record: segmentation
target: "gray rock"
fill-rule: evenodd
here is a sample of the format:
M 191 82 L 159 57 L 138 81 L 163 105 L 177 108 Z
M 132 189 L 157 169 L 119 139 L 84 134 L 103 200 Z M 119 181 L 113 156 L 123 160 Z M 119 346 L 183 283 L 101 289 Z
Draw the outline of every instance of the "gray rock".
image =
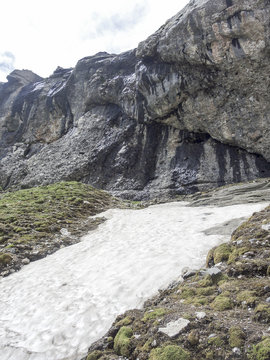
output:
M 63 180 L 80 180 L 126 198 L 141 199 L 190 193 L 230 183 L 270 176 L 270 123 L 270 96 L 265 75 L 270 71 L 269 51 L 270 41 L 269 18 L 270 2 L 256 2 L 249 0 L 239 0 L 229 7 L 224 0 L 196 0 L 191 2 L 150 37 L 139 44 L 137 49 L 117 55 L 102 53 L 81 59 L 74 69 L 58 68 L 49 78 L 43 79 L 29 71 L 15 71 L 9 75 L 8 82 L 0 85 L 0 185 L 5 189 L 16 186 L 26 187 Z
M 194 270 L 192 270 L 187 267 L 182 270 L 182 274 L 181 274 L 183 279 L 186 279 L 196 274 L 196 271 Z
M 219 268 L 215 267 L 214 267 L 207 269 L 203 270 L 199 271 L 201 272 L 199 273 L 205 277 L 209 275 L 214 278 L 217 277 L 219 277 L 222 273 L 222 272 Z
M 29 264 L 30 262 L 31 261 L 27 258 L 23 258 L 25 259 L 22 259 L 22 264 L 25 265 Z
M 270 223 L 266 223 L 268 224 L 263 224 L 261 227 L 263 230 L 270 231 Z
M 239 357 L 241 355 L 241 351 L 238 347 L 234 347 L 232 350 L 234 354 L 238 355 Z
M 206 317 L 206 313 L 204 312 L 196 312 L 195 315 L 196 313 L 196 318 L 200 320 L 205 318 Z
M 157 347 L 157 341 L 154 339 L 151 344 L 151 346 L 154 347 L 152 348 Z
M 169 337 L 173 337 L 179 334 L 182 330 L 186 328 L 190 322 L 189 320 L 182 318 L 180 318 L 175 321 L 169 322 L 166 326 L 166 327 L 159 328 L 159 332 L 161 332 L 169 336 Z

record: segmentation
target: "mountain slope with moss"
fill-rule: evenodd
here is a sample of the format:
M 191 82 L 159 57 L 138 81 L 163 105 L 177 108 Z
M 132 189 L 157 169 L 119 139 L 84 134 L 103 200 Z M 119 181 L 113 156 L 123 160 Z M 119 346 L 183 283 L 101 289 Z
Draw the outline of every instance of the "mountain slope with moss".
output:
M 76 182 L 61 182 L 50 185 L 38 187 L 11 192 L 3 192 L 0 196 L 0 275 L 4 276 L 8 275 L 12 272 L 19 270 L 22 265 L 41 258 L 56 251 L 61 247 L 73 244 L 80 241 L 80 236 L 95 227 L 104 220 L 101 218 L 90 219 L 89 216 L 97 214 L 107 209 L 121 204 L 121 201 L 114 198 L 106 192 L 96 189 L 89 185 Z

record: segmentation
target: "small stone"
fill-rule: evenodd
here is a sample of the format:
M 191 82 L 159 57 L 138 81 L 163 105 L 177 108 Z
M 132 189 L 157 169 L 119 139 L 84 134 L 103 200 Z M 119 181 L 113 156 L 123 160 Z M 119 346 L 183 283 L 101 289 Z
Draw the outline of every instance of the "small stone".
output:
M 264 289 L 265 292 L 270 292 L 270 287 L 269 286 L 265 286 Z
M 241 356 L 239 355 L 241 355 L 241 351 L 238 347 L 234 347 L 232 350 L 234 354 Z
M 186 279 L 191 277 L 195 275 L 196 273 L 197 272 L 190 270 L 192 271 L 189 271 L 183 275 L 182 274 L 183 279 Z
M 239 240 L 235 243 L 237 243 L 237 245 L 241 245 L 243 241 L 244 240 Z
M 205 277 L 208 275 L 209 275 L 213 278 L 215 278 L 221 275 L 222 273 L 220 269 L 216 267 L 213 267 L 205 270 L 201 270 L 200 273 L 202 275 Z
M 184 268 L 183 269 L 181 274 L 183 279 L 186 279 L 196 274 L 196 271 L 189 269 L 191 268 L 186 267 Z
M 25 265 L 29 264 L 30 262 L 31 261 L 27 258 L 23 258 L 25 259 L 22 259 L 22 264 Z
M 266 224 L 263 224 L 261 227 L 263 230 L 270 231 L 270 223 Z
M 205 318 L 206 314 L 205 312 L 196 312 L 196 317 L 197 319 L 201 319 Z
M 61 235 L 66 236 L 70 236 L 71 235 L 69 231 L 65 228 L 62 228 L 60 231 Z
M 1 272 L 1 276 L 3 276 L 4 277 L 9 275 L 10 273 L 10 271 L 8 270 Z
M 173 337 L 179 334 L 182 330 L 186 328 L 190 322 L 189 320 L 182 318 L 177 319 L 179 320 L 173 321 L 171 322 L 166 325 L 167 326 L 163 328 L 159 328 L 159 332 L 160 332 L 164 333 L 170 337 Z
M 269 296 L 266 300 L 267 303 L 270 303 L 270 298 Z
M 209 339 L 210 339 L 217 336 L 215 333 L 213 333 L 209 335 L 208 338 Z
M 151 344 L 152 347 L 156 347 L 157 345 L 157 341 L 155 340 L 153 340 Z
M 142 336 L 140 334 L 136 334 L 135 333 L 134 338 L 138 339 Z
M 243 257 L 246 257 L 244 258 L 249 257 L 254 257 L 255 255 L 255 253 L 251 251 L 247 252 L 246 252 Z
M 34 256 L 39 255 L 39 251 L 37 250 L 35 250 L 31 252 L 31 256 L 32 255 Z

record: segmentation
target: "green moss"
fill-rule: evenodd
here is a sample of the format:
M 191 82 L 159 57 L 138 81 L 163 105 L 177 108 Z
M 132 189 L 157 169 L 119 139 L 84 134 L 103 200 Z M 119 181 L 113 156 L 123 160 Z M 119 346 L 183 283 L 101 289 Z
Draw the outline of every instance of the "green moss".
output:
M 248 358 L 251 360 L 269 360 L 270 358 L 270 337 L 268 337 L 256 345 L 253 345 L 253 346 L 248 355 Z
M 130 355 L 131 348 L 130 344 L 130 340 L 133 335 L 133 332 L 131 328 L 129 327 L 124 326 L 122 327 L 121 327 L 116 336 L 114 340 L 114 351 L 119 355 L 127 357 Z
M 149 360 L 189 360 L 190 358 L 190 353 L 178 346 L 174 345 L 168 345 L 160 348 L 153 349 L 150 354 Z
M 152 341 L 150 340 L 148 340 L 143 346 L 141 349 L 144 353 L 145 352 L 149 353 L 151 349 L 151 345 Z
M 213 299 L 209 299 L 209 297 L 203 296 L 196 296 L 192 299 L 187 300 L 184 302 L 198 306 L 206 305 Z
M 10 254 L 2 253 L 4 254 L 0 254 L 0 266 L 4 266 L 7 265 L 12 262 L 13 259 L 11 255 Z
M 97 350 L 96 350 L 92 352 L 88 355 L 86 360 L 95 360 L 99 359 L 102 355 L 102 352 Z
M 119 321 L 114 325 L 118 327 L 130 325 L 132 323 L 132 319 L 128 316 L 123 319 Z
M 244 254 L 250 250 L 250 247 L 242 247 L 240 248 L 235 248 L 230 254 L 228 260 L 228 264 L 231 264 L 236 261 L 238 257 Z
M 207 351 L 205 355 L 205 358 L 208 360 L 213 360 L 214 359 L 214 355 L 213 351 Z
M 228 310 L 233 308 L 233 304 L 231 299 L 228 296 L 220 295 L 215 298 L 215 300 L 211 303 L 211 307 L 215 310 L 221 311 Z
M 208 344 L 212 346 L 218 347 L 222 347 L 224 345 L 224 341 L 218 336 L 214 336 L 216 337 L 213 337 L 209 339 L 208 340 Z
M 259 304 L 255 309 L 255 314 L 254 318 L 259 321 L 266 323 L 269 323 L 270 321 L 270 305 L 268 304 Z
M 187 338 L 189 343 L 193 346 L 196 346 L 199 342 L 199 336 L 197 331 L 194 330 L 189 333 Z
M 181 298 L 184 299 L 193 298 L 195 295 L 195 290 L 193 288 L 185 287 L 181 289 Z
M 144 316 L 142 320 L 144 322 L 162 317 L 167 313 L 167 310 L 163 308 L 158 308 L 153 311 L 150 311 L 144 314 Z
M 230 328 L 229 333 L 229 343 L 232 348 L 236 347 L 240 348 L 244 345 L 245 339 L 245 334 L 241 327 L 237 326 L 234 326 Z
M 198 285 L 202 287 L 208 287 L 213 285 L 213 280 L 211 276 L 212 275 L 207 275 L 206 277 L 198 282 Z
M 215 264 L 219 263 L 223 261 L 227 261 L 230 255 L 231 251 L 231 247 L 227 244 L 222 244 L 215 249 L 214 250 L 213 256 L 214 258 L 214 262 Z
M 114 200 L 110 195 L 103 191 L 95 189 L 89 185 L 76 182 L 61 182 L 59 183 L 11 192 L 1 193 L 0 198 L 0 228 L 1 244 L 4 245 L 9 243 L 18 244 L 21 239 L 30 246 L 29 250 L 43 241 L 47 241 L 55 236 L 55 233 L 67 225 L 74 224 L 79 220 L 88 218 L 90 215 L 94 215 L 110 206 Z M 15 248 L 15 254 L 21 250 Z
M 218 278 L 217 285 L 220 286 L 225 283 L 229 281 L 230 280 L 229 276 L 225 274 L 220 274 L 222 275 Z
M 202 295 L 204 296 L 213 295 L 216 289 L 216 287 L 211 286 L 209 287 L 205 287 L 197 288 L 196 290 L 196 294 L 200 296 Z
M 236 299 L 238 303 L 240 303 L 245 302 L 247 306 L 254 306 L 255 302 L 256 302 L 257 298 L 255 295 L 254 291 L 246 290 L 244 290 L 237 294 L 237 295 Z

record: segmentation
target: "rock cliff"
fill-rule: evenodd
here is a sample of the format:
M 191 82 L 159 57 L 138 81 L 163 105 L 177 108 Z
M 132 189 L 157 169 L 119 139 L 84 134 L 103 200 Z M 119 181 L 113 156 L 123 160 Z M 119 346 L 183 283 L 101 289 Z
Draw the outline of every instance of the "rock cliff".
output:
M 63 180 L 78 180 L 113 192 L 126 198 L 143 199 L 162 194 L 166 196 L 192 192 L 229 183 L 270 176 L 270 103 L 269 98 L 270 0 L 192 0 L 187 6 L 135 49 L 118 55 L 101 53 L 80 60 L 74 69 L 57 68 L 50 78 L 43 79 L 27 70 L 16 70 L 9 75 L 7 83 L 0 83 L 0 185 L 5 189 L 16 186 L 26 187 Z

